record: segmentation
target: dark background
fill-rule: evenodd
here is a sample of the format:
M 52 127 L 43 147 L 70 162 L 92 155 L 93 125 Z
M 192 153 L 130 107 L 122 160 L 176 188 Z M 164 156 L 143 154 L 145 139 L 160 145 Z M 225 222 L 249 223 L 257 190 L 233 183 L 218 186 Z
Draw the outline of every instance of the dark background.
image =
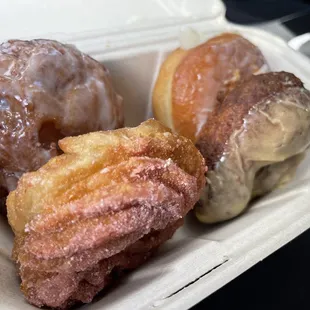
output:
M 227 12 L 226 16 L 230 21 L 243 24 L 247 24 L 264 22 L 277 19 L 288 16 L 293 14 L 305 12 L 310 10 L 310 0 L 223 0 L 227 8 Z
M 240 310 L 275 310 L 279 309 L 310 310 L 310 229 L 303 234 L 228 284 L 191 309 L 196 310 L 208 309 L 211 310 L 233 309 Z M 259 27 L 263 23 L 276 21 L 288 29 L 292 34 L 299 35 L 303 33 L 310 32 L 310 1 L 304 0 L 226 0 L 225 2 L 227 9 L 226 18 L 233 22 L 244 24 L 255 24 Z M 310 211 L 310 201 L 309 203 L 309 213 Z

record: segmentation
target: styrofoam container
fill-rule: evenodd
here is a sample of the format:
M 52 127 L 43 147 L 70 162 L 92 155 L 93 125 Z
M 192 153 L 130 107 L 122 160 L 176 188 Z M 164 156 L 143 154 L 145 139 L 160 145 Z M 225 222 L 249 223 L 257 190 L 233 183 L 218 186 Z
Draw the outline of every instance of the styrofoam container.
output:
M 310 89 L 310 60 L 289 48 L 285 42 L 275 36 L 257 29 L 238 26 L 231 24 L 224 19 L 225 9 L 220 0 L 123 0 L 101 1 L 63 0 L 47 1 L 38 0 L 26 1 L 1 1 L 0 39 L 42 37 L 55 39 L 76 45 L 80 49 L 102 62 L 110 69 L 115 87 L 124 98 L 126 121 L 126 125 L 136 125 L 151 116 L 151 99 L 152 88 L 162 62 L 170 51 L 179 46 L 179 33 L 188 27 L 200 32 L 204 40 L 224 31 L 239 32 L 260 48 L 273 71 L 284 70 L 296 74 Z M 275 191 L 257 202 L 243 215 L 231 221 L 219 225 L 209 226 L 198 223 L 190 214 L 187 218 L 186 225 L 177 232 L 173 238 L 163 246 L 154 258 L 122 280 L 118 286 L 107 294 L 84 307 L 89 310 L 106 309 L 187 309 L 200 301 L 297 236 L 310 227 L 309 203 L 310 199 L 310 157 L 309 154 L 299 168 L 295 179 L 285 187 Z M 13 236 L 4 219 L 0 219 L 0 309 L 16 310 L 21 309 L 26 310 L 34 308 L 25 302 L 23 296 L 19 290 L 19 282 L 14 264 L 10 260 Z

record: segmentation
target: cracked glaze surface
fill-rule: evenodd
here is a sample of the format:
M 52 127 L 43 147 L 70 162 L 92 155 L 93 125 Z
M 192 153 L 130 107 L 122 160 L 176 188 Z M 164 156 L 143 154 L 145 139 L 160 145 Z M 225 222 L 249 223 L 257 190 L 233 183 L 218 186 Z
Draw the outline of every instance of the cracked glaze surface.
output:
M 76 135 L 99 130 L 114 129 L 123 125 L 122 99 L 113 91 L 108 72 L 103 65 L 69 45 L 64 45 L 55 41 L 43 40 L 24 41 L 12 40 L 0 45 L 0 187 L 0 193 L 2 197 L 6 196 L 7 192 L 15 189 L 17 181 L 24 172 L 36 170 L 59 152 L 57 145 L 58 140 L 66 136 Z

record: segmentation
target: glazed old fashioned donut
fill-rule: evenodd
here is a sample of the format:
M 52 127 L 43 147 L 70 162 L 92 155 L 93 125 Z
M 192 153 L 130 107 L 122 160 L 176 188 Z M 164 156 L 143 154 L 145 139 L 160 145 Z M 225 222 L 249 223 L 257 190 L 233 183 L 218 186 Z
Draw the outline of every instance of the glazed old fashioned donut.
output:
M 290 180 L 310 143 L 310 92 L 304 88 L 302 82 L 291 73 L 277 72 L 253 76 L 247 81 L 241 83 L 229 93 L 223 102 L 210 115 L 208 122 L 202 130 L 198 139 L 197 146 L 205 158 L 209 169 L 207 173 L 207 186 L 195 211 L 199 220 L 206 223 L 212 223 L 231 219 L 244 211 L 252 198 L 263 195 L 282 185 Z
M 232 89 L 240 79 L 247 79 L 252 75 L 267 69 L 266 61 L 258 48 L 240 35 L 231 33 L 225 33 L 210 39 L 210 40 L 198 46 L 188 50 L 180 48 L 171 53 L 165 61 L 162 66 L 153 91 L 153 111 L 156 118 L 176 132 L 195 141 L 200 131 L 206 122 L 209 113 L 214 107 L 218 101 L 222 101 L 228 91 Z
M 28 41 L 12 40 L 0 45 L 0 194 L 3 199 L 9 191 L 15 189 L 17 180 L 24 172 L 36 170 L 51 158 L 59 153 L 57 143 L 60 138 L 99 130 L 114 129 L 123 126 L 123 118 L 122 99 L 113 89 L 107 69 L 101 64 L 71 46 L 48 40 L 38 40 Z

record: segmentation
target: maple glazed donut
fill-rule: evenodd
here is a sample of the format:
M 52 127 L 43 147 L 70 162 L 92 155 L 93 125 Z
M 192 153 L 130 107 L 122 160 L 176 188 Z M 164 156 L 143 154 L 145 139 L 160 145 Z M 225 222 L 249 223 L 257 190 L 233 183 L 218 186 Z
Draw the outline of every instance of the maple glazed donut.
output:
M 18 179 L 24 172 L 36 170 L 44 164 L 52 157 L 59 153 L 57 143 L 60 138 L 101 130 L 113 129 L 123 127 L 123 119 L 122 98 L 113 90 L 108 70 L 100 63 L 82 53 L 72 46 L 53 41 L 40 39 L 31 41 L 11 40 L 0 45 L 0 190 L 0 195 L 3 201 L 10 190 L 14 190 Z
M 208 113 L 211 111 L 218 101 L 222 101 L 228 91 L 234 87 L 239 80 L 248 78 L 252 75 L 267 70 L 266 62 L 260 50 L 247 40 L 238 34 L 229 33 L 225 33 L 210 39 L 204 43 L 191 49 L 187 50 L 179 48 L 171 53 L 165 61 L 162 66 L 153 91 L 153 111 L 156 118 L 176 132 L 195 141 L 201 129 L 207 121 Z
M 196 145 L 203 155 L 209 168 L 207 175 L 207 185 L 199 203 L 195 210 L 197 216 L 200 221 L 207 223 L 219 222 L 233 218 L 243 212 L 252 198 L 263 195 L 284 184 L 291 180 L 310 143 L 310 92 L 304 88 L 302 82 L 291 73 L 283 72 L 276 72 L 253 76 L 247 81 L 241 83 L 229 93 L 223 102 L 210 115 L 208 122 L 201 132 Z

